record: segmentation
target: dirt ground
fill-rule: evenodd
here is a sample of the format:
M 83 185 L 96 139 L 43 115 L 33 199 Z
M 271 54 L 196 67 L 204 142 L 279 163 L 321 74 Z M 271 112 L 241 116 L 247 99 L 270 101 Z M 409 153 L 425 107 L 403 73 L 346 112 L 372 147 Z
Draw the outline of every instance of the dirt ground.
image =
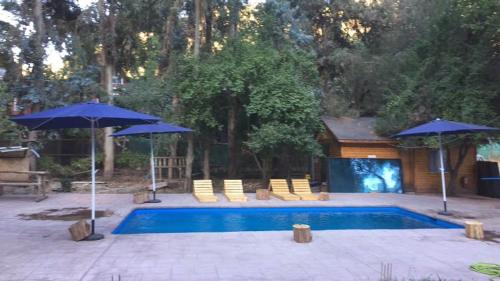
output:
M 97 193 L 131 193 L 143 190 L 152 184 L 147 174 L 142 171 L 130 170 L 118 170 L 111 180 L 106 180 L 101 177 L 97 176 Z M 183 179 L 174 179 L 170 180 L 164 179 L 157 179 L 157 186 L 162 186 L 165 182 L 169 185 L 165 188 L 159 188 L 157 193 L 184 193 L 185 191 Z M 263 185 L 261 179 L 243 179 L 244 192 L 250 193 L 255 192 L 256 189 L 267 188 L 267 186 Z M 90 189 L 90 184 L 88 180 L 83 179 L 72 185 L 72 192 L 79 193 L 87 193 Z M 223 179 L 213 179 L 214 192 L 221 192 L 223 189 Z
M 90 209 L 82 207 L 71 207 L 73 208 L 50 209 L 45 210 L 41 212 L 36 213 L 24 214 L 19 214 L 19 217 L 25 220 L 52 220 L 73 221 L 90 218 Z M 97 218 L 104 217 L 108 217 L 114 214 L 109 210 L 101 211 L 103 210 L 97 210 L 95 214 Z

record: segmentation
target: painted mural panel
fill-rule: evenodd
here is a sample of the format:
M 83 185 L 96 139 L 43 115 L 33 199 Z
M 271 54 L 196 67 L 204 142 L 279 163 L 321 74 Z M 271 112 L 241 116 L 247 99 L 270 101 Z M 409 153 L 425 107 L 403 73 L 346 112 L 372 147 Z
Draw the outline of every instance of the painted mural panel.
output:
M 368 193 L 372 192 L 389 193 L 403 193 L 402 176 L 401 161 L 397 159 L 338 158 L 329 158 L 329 191 L 332 192 Z

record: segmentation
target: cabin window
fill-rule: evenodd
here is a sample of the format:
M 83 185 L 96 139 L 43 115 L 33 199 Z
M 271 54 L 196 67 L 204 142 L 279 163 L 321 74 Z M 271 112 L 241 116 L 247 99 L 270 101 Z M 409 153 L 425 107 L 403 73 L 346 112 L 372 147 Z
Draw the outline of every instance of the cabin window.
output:
M 429 152 L 429 164 L 428 168 L 431 173 L 439 173 L 440 171 L 440 161 L 439 150 L 435 149 L 430 151 Z M 445 149 L 443 152 L 443 157 L 445 172 L 449 171 L 448 170 L 447 163 L 447 154 Z

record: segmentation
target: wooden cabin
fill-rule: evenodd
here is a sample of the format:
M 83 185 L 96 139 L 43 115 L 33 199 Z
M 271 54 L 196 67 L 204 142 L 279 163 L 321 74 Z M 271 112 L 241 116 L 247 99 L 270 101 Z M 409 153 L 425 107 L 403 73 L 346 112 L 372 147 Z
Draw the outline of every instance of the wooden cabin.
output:
M 322 120 L 326 131 L 319 137 L 319 141 L 323 146 L 324 152 L 328 158 L 365 158 L 388 159 L 397 159 L 401 161 L 403 192 L 430 193 L 441 192 L 441 185 L 438 161 L 438 150 L 426 148 L 401 148 L 396 140 L 377 135 L 374 128 L 375 124 L 375 118 L 368 117 L 352 118 L 343 117 L 339 118 L 324 116 Z M 469 151 L 459 171 L 456 193 L 477 193 L 476 180 L 476 148 L 472 147 Z M 328 170 L 323 167 L 315 167 L 314 171 L 322 171 L 313 176 L 323 181 L 329 177 L 323 173 Z M 450 151 L 451 163 L 455 163 L 457 154 L 454 150 Z M 328 165 L 328 161 L 319 162 L 315 165 Z

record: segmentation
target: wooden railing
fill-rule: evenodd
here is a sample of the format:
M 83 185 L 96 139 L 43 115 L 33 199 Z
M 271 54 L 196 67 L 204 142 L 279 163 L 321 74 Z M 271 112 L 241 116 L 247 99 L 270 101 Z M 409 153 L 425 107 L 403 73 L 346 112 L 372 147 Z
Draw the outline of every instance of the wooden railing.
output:
M 168 179 L 184 179 L 186 172 L 186 161 L 185 157 L 154 157 L 155 163 L 156 171 L 158 179 L 164 179 L 166 175 Z

